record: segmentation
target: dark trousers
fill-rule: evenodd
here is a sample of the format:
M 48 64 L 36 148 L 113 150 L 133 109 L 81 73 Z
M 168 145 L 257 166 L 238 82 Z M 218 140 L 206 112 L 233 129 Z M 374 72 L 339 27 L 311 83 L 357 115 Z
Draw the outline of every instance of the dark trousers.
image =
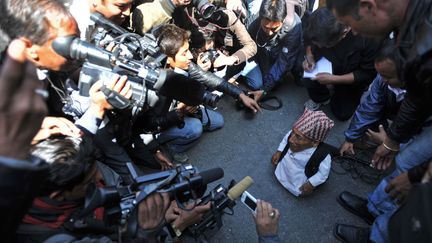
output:
M 326 101 L 331 98 L 330 103 L 331 110 L 334 115 L 338 120 L 345 121 L 351 118 L 360 102 L 361 97 L 365 89 L 364 87 L 355 85 L 334 85 L 335 90 L 333 96 L 330 96 L 330 92 L 326 85 L 320 84 L 316 81 L 308 79 L 303 79 L 303 82 L 307 89 L 309 96 L 314 102 L 319 103 Z

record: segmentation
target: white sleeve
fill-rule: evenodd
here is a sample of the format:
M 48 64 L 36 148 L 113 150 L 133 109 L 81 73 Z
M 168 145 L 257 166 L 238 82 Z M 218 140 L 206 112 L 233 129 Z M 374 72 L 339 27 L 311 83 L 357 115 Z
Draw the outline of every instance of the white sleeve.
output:
M 277 150 L 281 152 L 283 151 L 286 146 L 288 142 L 288 138 L 291 133 L 291 129 L 285 136 L 279 145 L 278 149 Z
M 320 163 L 319 169 L 317 173 L 308 179 L 309 182 L 315 187 L 325 182 L 327 179 L 329 175 L 331 166 L 331 156 L 329 155 L 327 155 L 325 159 Z

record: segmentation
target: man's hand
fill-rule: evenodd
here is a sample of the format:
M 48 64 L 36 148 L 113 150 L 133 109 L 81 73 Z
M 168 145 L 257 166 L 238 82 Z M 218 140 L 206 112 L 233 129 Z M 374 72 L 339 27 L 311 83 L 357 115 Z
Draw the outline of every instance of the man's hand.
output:
M 280 151 L 276 151 L 273 155 L 271 159 L 271 163 L 274 165 L 277 165 L 279 162 L 280 158 L 282 154 L 282 152 Z
M 225 0 L 227 10 L 231 10 L 235 12 L 242 11 L 243 7 L 242 1 L 240 0 Z
M 200 222 L 203 216 L 206 212 L 210 210 L 211 206 L 210 202 L 205 205 L 200 206 L 196 206 L 192 210 L 193 205 L 194 204 L 189 204 L 185 207 L 188 209 L 192 209 L 191 211 L 186 211 L 179 208 L 178 207 L 176 202 L 175 205 L 170 205 L 173 207 L 172 211 L 173 213 L 178 215 L 172 223 L 173 227 L 182 231 L 191 225 Z
M 165 214 L 170 203 L 169 196 L 167 193 L 154 193 L 149 195 L 146 199 L 140 202 L 138 206 L 138 223 L 141 228 L 145 230 L 149 229 L 153 229 L 160 225 L 165 218 Z
M 399 144 L 390 139 L 386 134 L 384 141 L 380 146 L 378 146 L 372 158 L 372 165 L 376 168 L 382 170 L 384 170 L 388 168 L 394 160 L 395 157 L 399 149 Z
M 257 102 L 262 98 L 265 92 L 264 90 L 257 90 L 255 91 L 250 91 L 247 93 L 253 94 L 254 100 Z
M 382 144 L 387 136 L 387 135 L 383 126 L 381 125 L 379 125 L 379 132 L 376 132 L 370 129 L 368 129 L 366 133 L 369 139 L 375 143 L 378 144 Z
M 180 102 L 177 106 L 176 108 L 183 114 L 185 115 L 189 114 L 193 114 L 196 113 L 199 107 L 197 106 L 189 106 L 184 103 Z
M 355 154 L 353 146 L 353 143 L 346 141 L 341 145 L 341 146 L 339 150 L 339 154 L 341 155 L 348 154 L 354 155 Z
M 313 192 L 314 188 L 314 186 L 308 181 L 306 181 L 299 189 L 301 192 L 300 196 L 304 197 L 309 195 Z
M 307 55 L 306 54 L 305 59 L 303 62 L 303 67 L 304 71 L 309 72 L 313 71 L 315 67 L 316 64 L 313 56 Z
M 31 144 L 35 144 L 42 140 L 44 140 L 48 138 L 53 135 L 61 135 L 75 137 L 80 137 L 81 135 L 81 130 L 73 123 L 67 119 L 62 117 L 45 117 L 42 123 L 42 125 L 39 131 L 33 139 Z
M 412 187 L 412 185 L 408 177 L 408 173 L 404 172 L 391 180 L 388 184 L 385 189 L 385 191 L 390 197 L 394 199 L 400 204 L 402 204 L 405 200 L 408 195 L 410 190 Z
M 278 224 L 280 216 L 278 209 L 272 207 L 272 205 L 262 200 L 257 200 L 257 204 L 256 215 L 254 215 L 254 219 L 256 224 L 256 230 L 258 234 L 258 235 L 263 236 L 272 235 L 276 235 L 278 231 Z
M 0 156 L 10 157 L 11 158 L 25 160 L 28 155 L 32 140 L 35 136 L 41 127 L 42 122 L 47 110 L 42 94 L 43 83 L 38 80 L 36 73 L 36 68 L 31 64 L 26 62 L 26 45 L 24 41 L 15 38 L 9 45 L 5 59 L 0 71 Z
M 317 73 L 314 79 L 313 77 L 311 80 L 315 80 L 319 83 L 323 85 L 330 84 L 334 83 L 335 81 L 336 76 L 329 73 Z
M 90 108 L 96 113 L 97 117 L 102 119 L 105 111 L 113 108 L 106 99 L 105 94 L 101 90 L 102 86 L 105 85 L 105 87 L 114 91 L 118 93 L 128 99 L 132 98 L 132 89 L 130 83 L 127 83 L 127 76 L 122 76 L 114 75 L 112 79 L 106 82 L 100 80 L 93 84 L 89 91 L 91 102 Z
M 204 71 L 208 71 L 211 68 L 212 64 L 210 61 L 203 59 L 203 55 L 198 55 L 197 61 L 197 65 L 203 69 Z
M 245 106 L 252 110 L 255 114 L 258 111 L 262 112 L 261 111 L 261 109 L 257 102 L 253 99 L 243 93 L 242 92 L 239 96 L 239 98 Z
M 174 166 L 170 159 L 160 150 L 157 150 L 155 154 L 154 155 L 155 158 L 161 166 L 161 170 L 167 170 L 173 168 Z
M 228 56 L 223 53 L 220 51 L 218 51 L 219 56 L 216 58 L 213 64 L 214 67 L 217 68 L 223 66 L 231 66 L 235 64 L 238 60 L 238 58 L 234 56 Z

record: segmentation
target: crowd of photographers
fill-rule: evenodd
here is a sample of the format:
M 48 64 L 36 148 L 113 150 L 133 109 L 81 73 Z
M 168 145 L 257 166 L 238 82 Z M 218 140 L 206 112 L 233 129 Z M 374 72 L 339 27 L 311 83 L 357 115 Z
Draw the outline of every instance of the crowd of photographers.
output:
M 432 151 L 429 146 L 432 138 L 431 107 L 431 33 L 432 0 L 351 0 L 347 1 L 235 0 L 216 1 L 200 0 L 158 0 L 150 1 L 128 0 L 6 0 L 1 2 L 1 30 L 8 39 L 8 45 L 1 57 L 0 88 L 0 208 L 1 212 L 0 231 L 5 242 L 124 241 L 164 242 L 168 235 L 174 239 L 186 232 L 197 238 L 208 225 L 219 225 L 224 208 L 231 208 L 235 199 L 224 186 L 204 197 L 207 184 L 224 176 L 220 168 L 199 172 L 188 162 L 187 151 L 197 143 L 202 133 L 221 129 L 224 124 L 224 117 L 213 109 L 222 95 L 229 96 L 254 113 L 262 110 L 261 101 L 284 81 L 291 80 L 304 85 L 310 98 L 305 104 L 306 109 L 312 111 L 329 104 L 335 117 L 342 121 L 351 119 L 339 154 L 354 154 L 357 148 L 376 145 L 371 165 L 382 171 L 394 165 L 394 170 L 365 198 L 346 192 L 340 194 L 337 202 L 372 225 L 366 228 L 336 223 L 334 234 L 342 242 L 405 242 L 414 236 L 420 242 L 430 241 L 430 184 Z M 279 211 L 266 202 L 258 199 L 254 217 L 260 242 L 279 242 L 278 229 Z M 303 71 L 313 71 L 322 57 L 332 62 L 332 73 L 320 72 L 311 78 L 303 78 Z M 309 182 L 309 194 L 315 189 Z

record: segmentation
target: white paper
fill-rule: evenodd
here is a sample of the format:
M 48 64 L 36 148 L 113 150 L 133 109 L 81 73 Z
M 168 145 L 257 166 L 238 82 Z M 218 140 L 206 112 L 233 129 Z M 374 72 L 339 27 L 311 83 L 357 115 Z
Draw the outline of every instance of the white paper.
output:
M 310 72 L 304 71 L 304 73 L 303 77 L 306 78 L 315 78 L 317 73 L 328 73 L 332 74 L 332 63 L 328 60 L 326 58 L 322 57 L 317 63 L 316 61 L 315 68 Z

